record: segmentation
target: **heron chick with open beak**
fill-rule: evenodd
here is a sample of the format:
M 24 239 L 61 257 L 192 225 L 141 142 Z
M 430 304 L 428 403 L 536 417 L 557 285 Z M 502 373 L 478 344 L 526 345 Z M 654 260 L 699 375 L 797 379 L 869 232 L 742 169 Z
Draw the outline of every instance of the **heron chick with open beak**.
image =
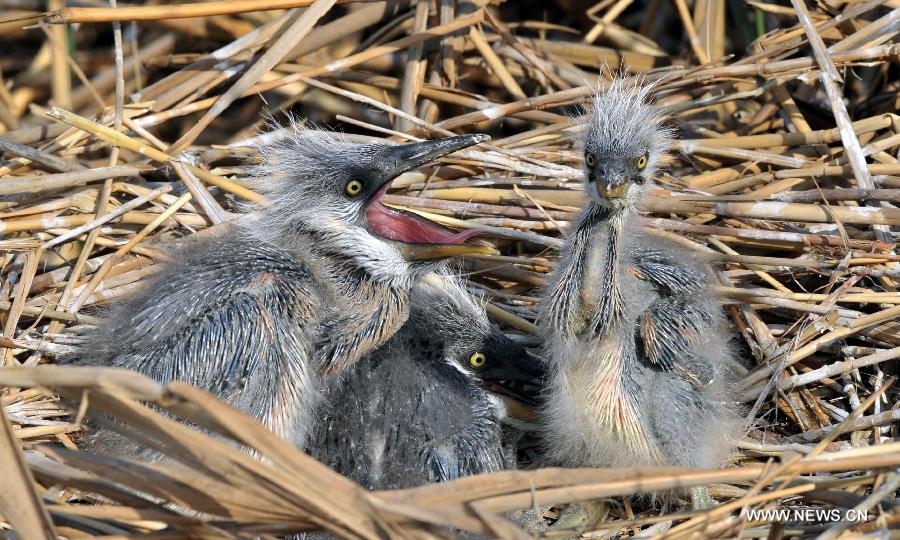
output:
M 454 255 L 492 252 L 485 246 L 466 243 L 472 232 L 455 233 L 416 215 L 387 207 L 380 201 L 395 177 L 461 149 L 489 140 L 486 135 L 466 135 L 406 144 L 354 143 L 337 134 L 318 131 L 296 131 L 283 141 L 260 148 L 262 163 L 257 170 L 256 186 L 270 203 L 253 207 L 253 214 L 235 222 L 236 228 L 223 236 L 190 241 L 172 257 L 138 294 L 112 308 L 95 334 L 86 340 L 73 362 L 131 368 L 163 383 L 178 379 L 208 390 L 261 421 L 276 434 L 303 449 L 311 417 L 325 381 L 347 369 L 368 352 L 383 344 L 407 321 L 410 291 L 420 278 Z

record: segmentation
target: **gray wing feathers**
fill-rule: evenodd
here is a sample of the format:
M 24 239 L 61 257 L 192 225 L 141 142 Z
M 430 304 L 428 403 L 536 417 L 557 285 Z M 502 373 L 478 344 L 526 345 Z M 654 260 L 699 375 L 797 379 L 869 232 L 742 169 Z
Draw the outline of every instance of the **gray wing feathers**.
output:
M 640 316 L 638 343 L 643 349 L 644 356 L 662 369 L 674 371 L 684 378 L 701 386 L 709 385 L 715 377 L 715 367 L 702 356 L 697 349 L 704 342 L 704 332 L 712 327 L 714 315 L 705 309 L 705 306 L 684 299 L 664 298 L 656 302 Z
M 643 357 L 660 369 L 673 371 L 688 381 L 701 386 L 709 385 L 716 377 L 716 367 L 700 349 L 705 345 L 710 334 L 719 332 L 720 310 L 709 287 L 710 280 L 709 273 L 705 271 L 703 262 L 691 257 L 680 258 L 664 249 L 648 248 L 638 248 L 632 254 L 633 267 L 637 278 L 653 285 L 661 297 L 641 313 L 636 339 L 638 347 L 642 349 Z
M 220 396 L 227 396 L 244 383 L 247 376 L 258 367 L 263 357 L 275 347 L 274 326 L 268 321 L 273 315 L 265 303 L 267 299 L 247 292 L 240 292 L 223 299 L 170 333 L 165 338 L 152 341 L 109 360 L 112 366 L 133 369 L 150 374 L 156 379 L 164 382 L 179 380 L 201 387 Z
M 406 326 L 382 347 L 366 356 L 344 374 L 342 380 L 329 384 L 310 437 L 308 451 L 314 457 L 369 489 L 392 489 L 410 487 L 457 478 L 463 476 L 498 470 L 502 467 L 497 419 L 484 395 L 470 395 L 474 387 L 466 383 L 455 369 L 442 363 L 439 359 L 419 356 L 430 353 L 404 343 L 411 326 Z
M 168 265 L 136 296 L 109 310 L 103 326 L 87 339 L 70 363 L 97 364 L 133 369 L 165 384 L 173 380 L 180 380 L 207 390 L 258 419 L 287 439 L 297 434 L 291 424 L 302 416 L 302 392 L 313 372 L 308 360 L 310 345 L 307 333 L 318 301 L 310 289 L 310 275 L 303 265 L 269 249 L 257 248 L 248 253 L 244 245 L 238 255 L 228 243 L 215 250 L 206 247 L 179 255 L 181 262 Z M 273 418 L 273 411 L 286 411 Z
M 694 293 L 702 290 L 706 283 L 706 274 L 693 269 L 673 266 L 660 261 L 650 260 L 639 260 L 635 266 L 639 279 L 652 283 L 667 294 L 682 295 Z

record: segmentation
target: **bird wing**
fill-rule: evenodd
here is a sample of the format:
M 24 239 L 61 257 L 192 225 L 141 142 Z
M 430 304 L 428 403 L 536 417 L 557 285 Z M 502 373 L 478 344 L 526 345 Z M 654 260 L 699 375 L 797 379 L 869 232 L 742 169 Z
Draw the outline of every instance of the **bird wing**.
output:
M 310 436 L 307 452 L 332 468 L 370 489 L 406 488 L 499 469 L 499 427 L 485 397 L 472 395 L 474 384 L 439 358 L 440 352 L 421 347 L 410 335 L 416 332 L 412 326 L 406 326 L 383 346 L 365 355 L 359 362 L 342 373 L 341 380 L 333 380 L 328 384 Z
M 715 368 L 698 349 L 704 341 L 706 333 L 715 331 L 716 320 L 715 307 L 709 301 L 709 276 L 696 261 L 681 260 L 674 254 L 662 249 L 644 248 L 636 251 L 632 257 L 634 273 L 637 278 L 654 286 L 660 297 L 641 314 L 636 338 L 638 347 L 643 350 L 643 356 L 653 365 L 665 370 L 673 371 L 694 384 L 706 386 L 715 378 Z
M 443 482 L 467 476 L 497 471 L 503 468 L 503 459 L 498 418 L 486 393 L 475 389 L 472 382 L 458 381 L 468 387 L 458 388 L 448 379 L 447 384 L 422 389 L 419 400 L 431 441 L 424 450 L 424 467 L 430 482 Z
M 136 370 L 164 384 L 174 380 L 184 381 L 208 391 L 250 414 L 282 434 L 298 416 L 311 377 L 315 376 L 313 367 L 309 365 L 311 346 L 305 332 L 316 311 L 316 296 L 310 292 L 309 272 L 300 264 L 263 251 L 230 255 L 228 246 L 223 246 L 213 254 L 210 250 L 185 255 L 184 261 L 164 267 L 140 293 L 112 309 L 95 335 L 87 340 L 73 362 L 80 364 L 103 364 Z
M 705 386 L 711 383 L 715 376 L 715 368 L 697 348 L 704 342 L 704 332 L 712 331 L 715 319 L 705 304 L 682 298 L 665 297 L 658 300 L 640 315 L 636 341 L 642 355 L 654 365 L 664 370 L 673 371 L 683 378 L 701 386 Z
M 632 262 L 635 275 L 638 279 L 653 284 L 662 294 L 677 296 L 694 294 L 706 287 L 709 282 L 709 276 L 701 270 L 678 259 L 674 255 L 658 249 L 638 249 L 633 253 Z

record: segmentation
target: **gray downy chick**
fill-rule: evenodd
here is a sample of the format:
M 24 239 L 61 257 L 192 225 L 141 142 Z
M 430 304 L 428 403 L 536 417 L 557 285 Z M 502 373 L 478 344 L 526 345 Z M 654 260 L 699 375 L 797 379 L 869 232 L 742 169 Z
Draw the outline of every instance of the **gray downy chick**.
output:
M 391 181 L 405 171 L 487 139 L 484 135 L 468 135 L 399 145 L 353 143 L 333 133 L 300 130 L 284 141 L 259 149 L 263 159 L 256 177 L 257 188 L 271 203 L 254 207 L 254 214 L 235 221 L 236 229 L 221 237 L 190 241 L 172 257 L 138 294 L 108 310 L 103 323 L 68 363 L 131 368 L 163 384 L 177 379 L 205 389 L 259 420 L 276 434 L 300 448 L 304 447 L 310 412 L 316 405 L 322 384 L 389 339 L 407 321 L 410 289 L 422 277 L 453 255 L 486 251 L 485 247 L 463 244 L 471 233 L 456 234 L 412 214 L 387 207 L 380 202 Z M 92 447 L 116 453 L 129 452 L 134 448 L 116 448 L 120 440 L 99 434 Z
M 548 459 L 560 465 L 625 467 L 655 465 L 718 468 L 724 464 L 741 423 L 733 400 L 736 375 L 729 333 L 713 288 L 712 269 L 701 256 L 642 232 L 634 206 L 645 193 L 672 135 L 662 124 L 664 117 L 647 103 L 648 87 L 632 87 L 617 79 L 606 93 L 596 96 L 584 136 L 586 206 L 567 236 L 560 263 L 543 300 L 540 324 L 546 340 L 546 356 L 549 360 L 544 425 Z
M 482 306 L 473 299 L 455 278 L 440 273 L 413 289 L 410 319 L 386 344 L 368 355 L 328 386 L 315 420 L 308 450 L 309 454 L 369 489 L 398 489 L 502 470 L 507 459 L 504 453 L 516 451 L 503 445 L 500 423 L 506 413 L 502 401 L 486 388 L 500 390 L 509 381 L 535 384 L 543 376 L 542 365 L 522 347 L 491 326 Z

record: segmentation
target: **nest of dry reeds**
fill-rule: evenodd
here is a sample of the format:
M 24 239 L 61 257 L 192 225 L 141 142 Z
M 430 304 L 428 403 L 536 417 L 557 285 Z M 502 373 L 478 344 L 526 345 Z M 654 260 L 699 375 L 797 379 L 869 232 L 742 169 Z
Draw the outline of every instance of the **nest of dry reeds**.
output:
M 12 528 L 20 538 L 104 536 L 154 538 L 275 536 L 319 528 L 346 537 L 435 536 L 449 528 L 505 538 L 525 535 L 502 516 L 517 509 L 551 506 L 546 519 L 570 502 L 607 498 L 607 514 L 580 532 L 592 537 L 854 537 L 884 533 L 900 521 L 895 499 L 900 482 L 899 393 L 892 385 L 900 355 L 900 267 L 894 244 L 900 219 L 900 123 L 896 0 L 768 3 L 730 0 L 453 1 L 217 0 L 194 4 L 130 6 L 86 2 L 0 0 L 0 322 L 4 369 L 0 370 L 0 535 Z M 471 290 L 489 298 L 489 314 L 513 335 L 533 336 L 539 291 L 555 264 L 562 235 L 581 204 L 579 154 L 574 144 L 582 102 L 602 88 L 611 70 L 655 81 L 654 98 L 674 116 L 680 139 L 645 210 L 647 229 L 715 259 L 747 374 L 738 397 L 747 407 L 746 429 L 728 469 L 519 470 L 396 492 L 366 492 L 202 392 L 177 382 L 164 387 L 136 374 L 52 365 L 73 344 L 73 327 L 98 323 L 92 311 L 133 291 L 165 260 L 161 244 L 191 234 L 217 234 L 243 203 L 261 199 L 246 183 L 255 143 L 274 136 L 265 126 L 292 117 L 339 129 L 354 137 L 407 139 L 476 131 L 491 133 L 491 143 L 398 179 L 388 201 L 455 228 L 478 228 L 503 254 L 464 259 Z M 136 436 L 172 459 L 160 464 L 94 456 L 77 450 L 82 417 L 88 411 L 102 411 L 130 425 Z M 718 505 L 701 513 L 671 502 L 662 513 L 631 495 L 709 484 Z M 750 511 L 801 507 L 850 513 L 848 521 L 792 520 Z M 170 417 L 175 416 L 256 450 L 262 461 Z

